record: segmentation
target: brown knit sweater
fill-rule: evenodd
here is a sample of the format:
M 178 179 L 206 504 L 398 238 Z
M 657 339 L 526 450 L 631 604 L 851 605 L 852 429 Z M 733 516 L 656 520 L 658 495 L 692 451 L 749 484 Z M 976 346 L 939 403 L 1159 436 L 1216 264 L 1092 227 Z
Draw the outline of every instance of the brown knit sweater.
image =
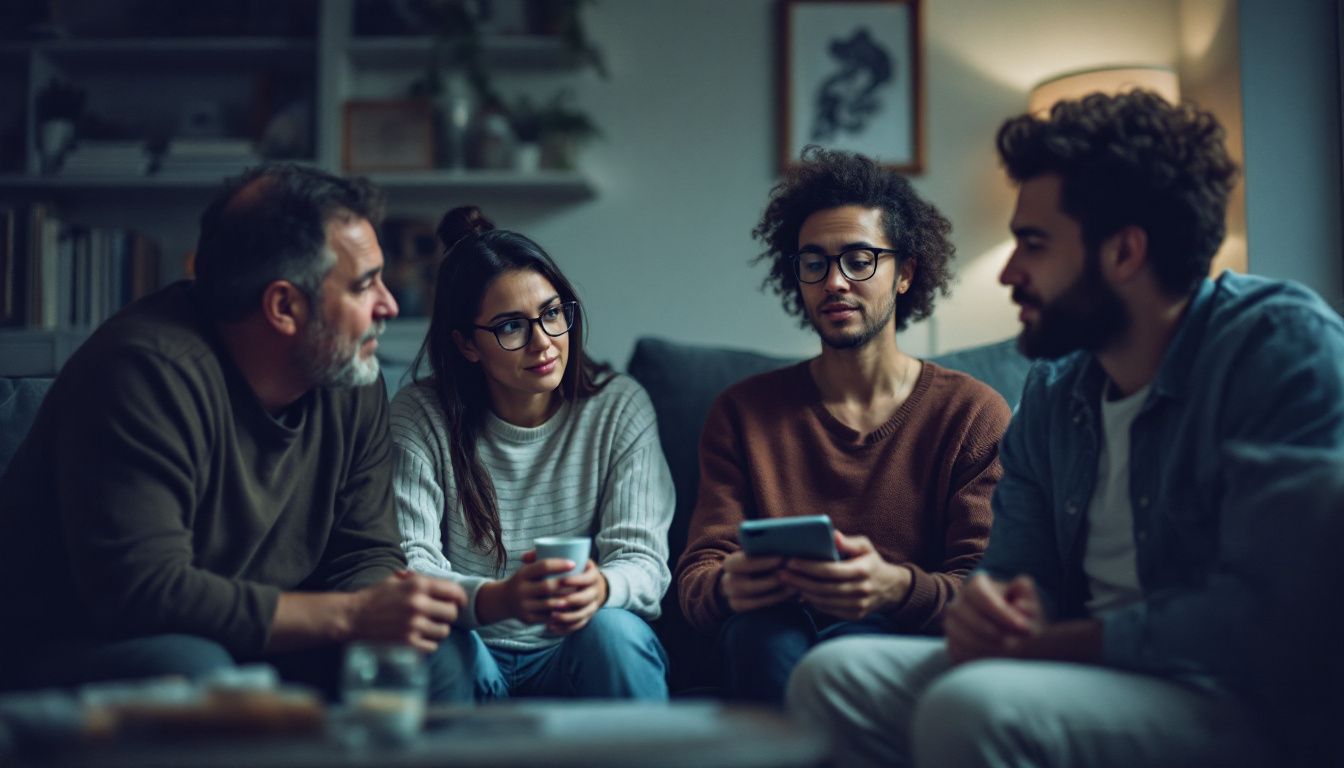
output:
M 909 595 L 890 615 L 899 629 L 912 632 L 937 631 L 942 611 L 966 574 L 978 563 L 987 544 L 991 521 L 990 498 L 1001 473 L 997 446 L 1011 416 L 1008 406 L 994 390 L 970 376 L 926 362 L 910 396 L 892 418 L 859 442 L 859 435 L 827 412 L 806 362 L 741 381 L 720 395 L 708 414 L 700 445 L 701 481 L 685 550 L 678 563 L 676 579 L 682 611 L 694 627 L 712 633 L 730 611 L 716 590 L 723 559 L 739 548 L 736 530 L 742 519 L 827 513 L 840 533 L 866 535 L 886 561 L 910 566 L 914 576 Z

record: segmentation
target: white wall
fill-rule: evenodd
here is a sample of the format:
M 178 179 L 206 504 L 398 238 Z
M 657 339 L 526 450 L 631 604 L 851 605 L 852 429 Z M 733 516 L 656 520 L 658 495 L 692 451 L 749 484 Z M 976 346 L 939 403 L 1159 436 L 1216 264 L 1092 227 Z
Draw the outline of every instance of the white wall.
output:
M 1336 309 L 1344 312 L 1344 259 L 1341 255 L 1340 128 L 1340 78 L 1338 0 L 1301 0 L 1285 3 L 1272 0 L 1240 0 L 1241 57 L 1246 154 L 1245 173 L 1249 262 L 1251 272 L 1301 281 L 1316 290 Z
M 1183 98 L 1192 100 L 1217 115 L 1226 132 L 1226 144 L 1231 157 L 1244 167 L 1244 150 L 1240 69 L 1240 43 L 1237 0 L 1179 0 L 1181 51 L 1179 73 Z M 1238 183 L 1233 189 L 1228 202 L 1225 239 L 1212 264 L 1212 271 L 1215 275 L 1226 269 L 1244 273 L 1248 271 L 1247 255 L 1245 183 Z
M 589 75 L 578 94 L 593 113 L 608 138 L 590 147 L 584 162 L 601 186 L 596 201 L 551 217 L 538 217 L 525 225 L 579 284 L 588 305 L 593 353 L 623 367 L 637 337 L 650 334 L 692 342 L 710 342 L 789 355 L 810 354 L 817 342 L 784 314 L 777 298 L 758 289 L 766 268 L 748 263 L 759 250 L 750 236 L 775 178 L 773 26 L 770 3 L 761 0 L 666 2 L 648 0 L 606 1 L 586 7 L 592 35 L 604 51 L 613 76 L 607 82 Z
M 774 5 L 770 0 L 604 0 L 586 7 L 591 34 L 606 54 L 613 76 L 606 82 L 588 73 L 578 77 L 577 100 L 591 110 L 609 138 L 589 148 L 584 161 L 601 185 L 596 200 L 564 208 L 494 203 L 497 223 L 527 232 L 549 249 L 579 286 L 590 309 L 594 354 L 623 366 L 637 337 L 648 334 L 795 355 L 812 354 L 816 338 L 785 316 L 777 299 L 758 290 L 766 268 L 748 264 L 759 248 L 749 237 L 775 180 Z M 925 0 L 926 173 L 914 179 L 917 189 L 952 219 L 960 278 L 950 298 L 939 302 L 933 322 L 909 329 L 899 341 L 907 350 L 924 355 L 1015 335 L 1015 312 L 995 278 L 1006 256 L 1013 193 L 997 166 L 992 136 L 1003 119 L 1024 110 L 1028 89 L 1040 79 L 1071 69 L 1118 63 L 1175 65 L 1178 55 L 1176 0 L 1045 0 L 1012 4 L 989 0 Z

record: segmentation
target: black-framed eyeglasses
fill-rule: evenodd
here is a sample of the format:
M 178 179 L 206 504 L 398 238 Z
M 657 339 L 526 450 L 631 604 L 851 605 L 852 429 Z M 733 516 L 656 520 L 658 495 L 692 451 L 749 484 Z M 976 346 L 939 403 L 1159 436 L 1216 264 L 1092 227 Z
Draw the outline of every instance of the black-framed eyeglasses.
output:
M 878 259 L 885 254 L 898 254 L 896 250 L 884 248 L 864 247 L 847 249 L 836 255 L 807 251 L 794 254 L 793 259 L 796 276 L 800 282 L 810 284 L 822 282 L 828 277 L 832 261 L 838 264 L 842 275 L 852 281 L 864 281 L 875 275 Z
M 474 325 L 475 329 L 491 331 L 502 349 L 512 351 L 526 347 L 532 341 L 532 328 L 535 323 L 550 337 L 559 337 L 568 333 L 577 317 L 579 306 L 577 301 L 569 301 L 547 307 L 535 318 L 518 317 L 510 318 L 489 326 L 481 325 Z

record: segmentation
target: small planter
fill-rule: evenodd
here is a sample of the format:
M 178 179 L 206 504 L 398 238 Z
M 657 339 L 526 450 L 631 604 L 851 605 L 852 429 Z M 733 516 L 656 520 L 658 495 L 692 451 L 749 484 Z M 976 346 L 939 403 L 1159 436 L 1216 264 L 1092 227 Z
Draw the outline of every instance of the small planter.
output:
M 574 134 L 552 134 L 543 138 L 541 142 L 541 151 L 540 164 L 542 168 L 568 171 L 577 168 L 577 158 L 580 141 Z
M 529 174 L 537 172 L 541 168 L 542 148 L 538 142 L 520 142 L 514 146 L 513 168 L 516 172 Z
M 42 173 L 54 173 L 58 169 L 65 153 L 74 141 L 76 121 L 83 115 L 86 95 L 83 89 L 54 77 L 37 93 L 35 101 L 35 118 L 37 125 L 35 141 Z
M 37 145 L 42 173 L 47 174 L 55 173 L 59 169 L 65 153 L 71 147 L 75 134 L 75 121 L 67 119 L 48 119 L 38 127 Z

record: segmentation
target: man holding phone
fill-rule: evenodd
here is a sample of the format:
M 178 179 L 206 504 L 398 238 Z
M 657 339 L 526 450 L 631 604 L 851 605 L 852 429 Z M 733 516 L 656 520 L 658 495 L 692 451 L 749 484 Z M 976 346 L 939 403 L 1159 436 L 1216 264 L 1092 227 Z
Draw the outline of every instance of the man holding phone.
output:
M 774 193 L 754 234 L 767 248 L 758 258 L 772 268 L 768 280 L 789 313 L 818 332 L 822 352 L 812 360 L 745 380 L 723 392 L 711 409 L 701 438 L 701 484 L 677 578 L 680 602 L 688 621 L 706 633 L 718 632 L 729 696 L 756 701 L 781 703 L 789 673 L 809 647 L 834 636 L 857 633 L 926 633 L 939 630 L 941 615 L 963 578 L 979 561 L 988 540 L 991 493 L 1000 475 L 997 444 L 1010 418 L 1006 402 L 984 383 L 901 352 L 896 331 L 930 315 L 936 294 L 949 290 L 950 223 L 932 206 L 918 197 L 906 179 L 864 156 L 810 147 Z M 838 562 L 744 553 L 737 529 L 744 520 L 820 514 L 834 522 Z

